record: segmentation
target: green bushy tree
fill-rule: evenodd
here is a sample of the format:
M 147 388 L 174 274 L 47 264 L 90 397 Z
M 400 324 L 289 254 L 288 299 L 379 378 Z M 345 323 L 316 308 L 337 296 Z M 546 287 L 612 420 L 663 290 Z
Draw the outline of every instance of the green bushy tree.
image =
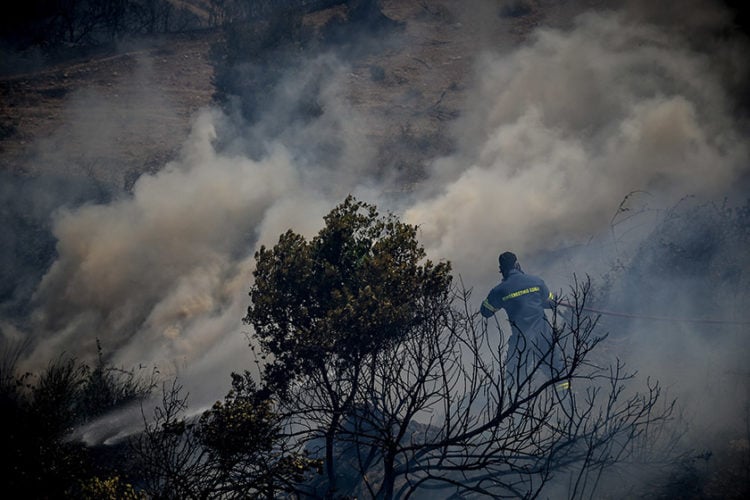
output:
M 262 247 L 256 254 L 255 280 L 250 292 L 251 302 L 245 321 L 254 327 L 254 336 L 268 362 L 264 368 L 264 380 L 268 387 L 283 399 L 291 388 L 312 384 L 321 389 L 319 400 L 306 409 L 313 412 L 322 407 L 326 409 L 315 417 L 323 420 L 326 469 L 329 493 L 336 489 L 334 441 L 340 423 L 353 408 L 362 380 L 364 363 L 375 353 L 387 346 L 401 341 L 437 314 L 435 304 L 445 304 L 451 288 L 450 264 L 430 262 L 416 238 L 417 227 L 400 222 L 394 215 L 381 216 L 375 207 L 350 196 L 325 217 L 325 227 L 310 241 L 292 231 L 285 232 L 273 248 Z

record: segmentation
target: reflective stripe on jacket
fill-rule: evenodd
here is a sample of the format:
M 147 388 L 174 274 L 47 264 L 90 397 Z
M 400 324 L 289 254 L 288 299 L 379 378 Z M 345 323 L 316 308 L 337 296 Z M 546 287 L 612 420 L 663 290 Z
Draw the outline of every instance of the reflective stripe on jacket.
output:
M 514 269 L 509 272 L 507 277 L 499 284 L 491 290 L 480 308 L 481 314 L 485 317 L 489 317 L 499 310 L 504 308 L 512 326 L 528 334 L 543 332 L 545 322 L 544 309 L 552 308 L 554 298 L 544 281 L 539 277 L 526 274 L 522 271 Z

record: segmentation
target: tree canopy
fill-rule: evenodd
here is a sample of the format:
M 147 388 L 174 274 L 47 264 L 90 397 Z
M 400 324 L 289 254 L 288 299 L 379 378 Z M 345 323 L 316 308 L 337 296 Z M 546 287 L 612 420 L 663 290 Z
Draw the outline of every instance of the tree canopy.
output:
M 451 286 L 450 263 L 432 263 L 416 239 L 417 227 L 401 222 L 393 215 L 381 216 L 375 207 L 350 196 L 325 217 L 325 227 L 310 241 L 290 230 L 283 234 L 273 248 L 262 247 L 256 254 L 255 280 L 250 292 L 251 302 L 245 321 L 254 327 L 255 335 L 265 353 L 274 358 L 266 367 L 266 382 L 278 389 L 297 377 L 338 364 L 351 365 L 390 342 L 402 339 L 435 312 L 434 305 L 445 301 Z

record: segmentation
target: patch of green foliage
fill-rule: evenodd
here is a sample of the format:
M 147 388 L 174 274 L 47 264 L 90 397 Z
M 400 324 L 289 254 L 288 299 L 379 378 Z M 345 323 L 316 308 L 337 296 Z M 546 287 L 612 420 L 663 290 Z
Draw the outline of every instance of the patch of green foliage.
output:
M 435 263 L 425 258 L 425 252 L 416 239 L 417 227 L 400 222 L 394 215 L 381 216 L 374 207 L 350 196 L 325 217 L 325 227 L 310 241 L 292 231 L 285 232 L 273 248 L 262 247 L 256 254 L 255 280 L 250 291 L 251 302 L 245 321 L 252 326 L 263 352 L 274 359 L 265 366 L 264 380 L 273 389 L 282 389 L 296 378 L 337 367 L 352 366 L 374 351 L 390 343 L 402 340 L 411 330 L 430 317 L 433 299 L 446 297 L 451 289 L 450 263 Z

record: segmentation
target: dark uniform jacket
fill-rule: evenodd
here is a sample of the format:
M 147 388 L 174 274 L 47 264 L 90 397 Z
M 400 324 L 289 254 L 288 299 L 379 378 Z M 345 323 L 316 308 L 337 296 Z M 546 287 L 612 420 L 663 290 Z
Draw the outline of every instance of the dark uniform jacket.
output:
M 505 309 L 512 328 L 512 334 L 508 340 L 508 352 L 505 365 L 507 374 L 514 378 L 521 377 L 534 367 L 539 355 L 543 358 L 542 372 L 549 377 L 557 376 L 564 367 L 564 358 L 560 346 L 556 345 L 552 337 L 552 329 L 545 316 L 545 309 L 554 308 L 554 297 L 543 280 L 539 277 L 525 274 L 519 269 L 512 269 L 504 280 L 491 290 L 479 311 L 485 317 L 490 317 L 500 309 Z M 564 389 L 569 388 L 569 383 L 559 386 Z
M 491 290 L 482 305 L 480 311 L 484 317 L 490 317 L 500 309 L 505 309 L 510 323 L 514 331 L 519 330 L 528 337 L 533 337 L 546 331 L 548 327 L 544 313 L 544 309 L 552 309 L 554 298 L 544 281 L 539 277 L 526 274 L 519 269 L 512 269 L 504 280 Z

